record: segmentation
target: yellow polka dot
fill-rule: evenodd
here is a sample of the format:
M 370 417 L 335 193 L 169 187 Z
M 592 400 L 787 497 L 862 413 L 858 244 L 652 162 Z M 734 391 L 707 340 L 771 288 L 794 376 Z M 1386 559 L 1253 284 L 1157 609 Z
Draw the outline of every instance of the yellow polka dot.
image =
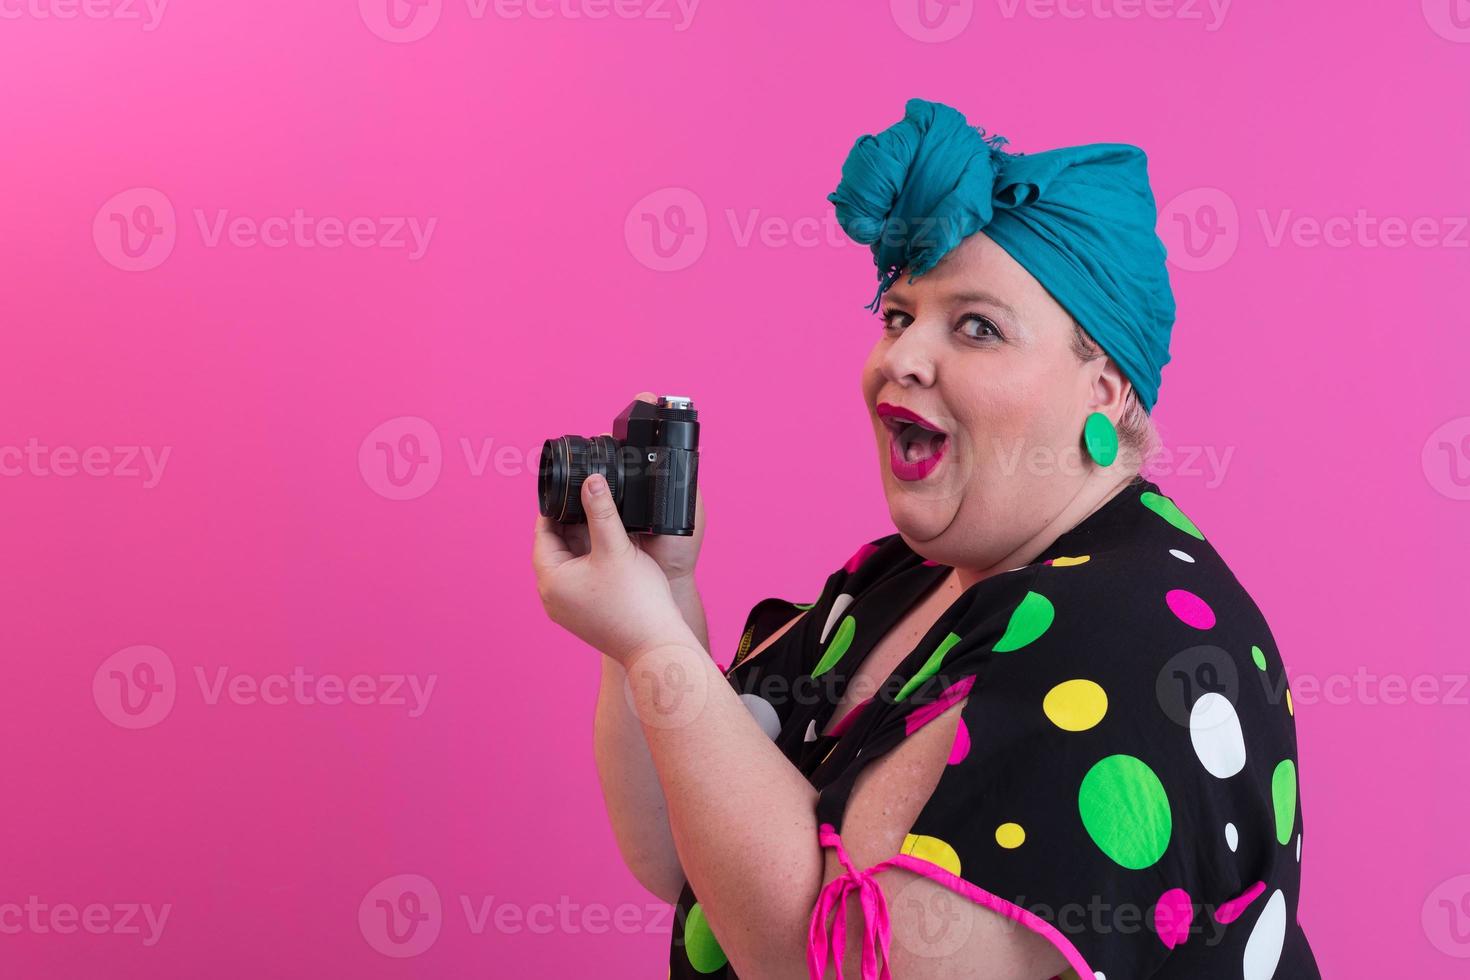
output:
M 1008 849 L 1013 849 L 1020 846 L 1025 841 L 1025 831 L 1019 824 L 1008 822 L 999 826 L 995 833 L 997 843 L 1002 847 Z
M 1290 690 L 1286 690 L 1286 703 L 1289 715 L 1294 715 L 1294 709 Z
M 1063 567 L 1079 565 L 1085 563 L 1091 558 L 1088 554 L 1083 556 L 1067 557 L 1058 557 L 1052 560 L 1051 564 L 1055 567 Z
M 1107 694 L 1096 682 L 1084 679 L 1072 679 L 1059 684 L 1050 690 L 1043 700 L 1043 709 L 1047 717 L 1060 728 L 1067 731 L 1084 731 L 1093 727 L 1101 721 L 1107 710 Z
M 952 847 L 944 841 L 935 837 L 910 833 L 905 836 L 900 853 L 928 861 L 943 868 L 958 877 L 961 873 L 960 859 Z

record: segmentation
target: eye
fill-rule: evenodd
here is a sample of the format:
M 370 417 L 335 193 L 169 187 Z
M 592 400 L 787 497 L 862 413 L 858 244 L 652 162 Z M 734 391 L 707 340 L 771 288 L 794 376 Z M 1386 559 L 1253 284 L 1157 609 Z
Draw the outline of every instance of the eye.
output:
M 959 327 L 969 338 L 978 340 L 982 339 L 987 335 L 982 331 L 989 331 L 989 335 L 998 340 L 1004 339 L 997 326 L 988 318 L 982 315 L 972 313 L 962 317 Z M 972 323 L 977 324 L 980 332 L 973 333 L 966 329 L 967 325 Z
M 883 310 L 879 315 L 885 331 L 890 330 L 894 328 L 893 317 L 907 317 L 907 315 L 900 310 L 891 307 Z

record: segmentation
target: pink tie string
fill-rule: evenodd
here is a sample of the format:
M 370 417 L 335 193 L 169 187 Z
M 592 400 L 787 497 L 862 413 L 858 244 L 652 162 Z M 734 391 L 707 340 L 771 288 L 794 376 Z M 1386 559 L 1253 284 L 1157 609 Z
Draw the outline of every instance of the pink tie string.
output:
M 843 966 L 846 934 L 846 903 L 851 893 L 857 893 L 864 919 L 861 965 L 862 980 L 891 980 L 889 957 L 891 931 L 887 901 L 874 877 L 875 873 L 893 864 L 892 858 L 859 872 L 853 865 L 835 829 L 824 822 L 819 828 L 819 841 L 822 846 L 835 848 L 844 873 L 826 884 L 820 892 L 809 926 L 808 963 L 811 980 L 822 980 L 827 966 L 829 947 L 828 920 L 836 913 L 830 927 L 830 947 L 837 980 L 844 980 Z

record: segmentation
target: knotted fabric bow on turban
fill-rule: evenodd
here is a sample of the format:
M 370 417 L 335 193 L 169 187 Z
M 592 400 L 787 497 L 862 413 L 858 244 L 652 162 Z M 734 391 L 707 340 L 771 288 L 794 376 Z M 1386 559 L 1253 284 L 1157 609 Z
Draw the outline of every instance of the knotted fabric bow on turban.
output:
M 883 293 L 908 269 L 911 283 L 968 236 L 981 229 L 1046 288 L 1121 367 L 1147 410 L 1156 402 L 1162 366 L 1167 363 L 1175 310 L 1144 152 L 1136 146 L 1113 143 L 1085 144 L 1024 155 L 1001 149 L 1010 141 L 969 125 L 962 113 L 945 104 L 910 98 L 903 119 L 879 134 L 859 136 L 843 165 L 841 183 L 828 198 L 836 207 L 836 219 L 851 239 L 872 246 L 880 284 L 869 310 L 876 311 Z

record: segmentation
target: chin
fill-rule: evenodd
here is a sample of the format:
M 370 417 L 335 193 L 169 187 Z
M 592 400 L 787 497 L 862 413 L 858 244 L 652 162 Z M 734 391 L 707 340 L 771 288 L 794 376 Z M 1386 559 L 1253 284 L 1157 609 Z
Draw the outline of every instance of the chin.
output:
M 916 546 L 939 537 L 950 525 L 954 516 L 953 508 L 947 502 L 927 500 L 895 488 L 890 484 L 885 487 L 887 493 L 890 518 L 895 528 L 916 552 L 920 550 Z

